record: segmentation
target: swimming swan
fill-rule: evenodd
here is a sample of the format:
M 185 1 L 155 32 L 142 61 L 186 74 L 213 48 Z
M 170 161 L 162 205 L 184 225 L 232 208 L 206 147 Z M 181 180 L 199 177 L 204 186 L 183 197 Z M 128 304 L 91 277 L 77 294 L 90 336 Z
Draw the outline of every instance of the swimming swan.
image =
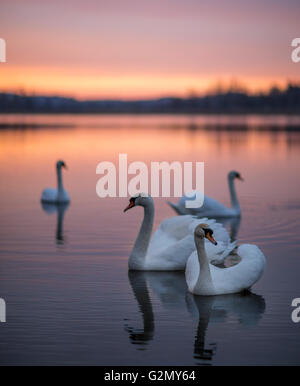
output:
M 139 194 L 129 199 L 129 204 L 124 210 L 124 212 L 136 206 L 142 206 L 144 209 L 144 218 L 140 230 L 129 258 L 129 270 L 169 271 L 185 269 L 186 262 L 191 253 L 195 250 L 195 246 L 193 236 L 194 229 L 200 222 L 207 221 L 210 226 L 214 231 L 219 242 L 219 246 L 213 246 L 208 241 L 207 250 L 208 258 L 217 262 L 222 261 L 235 248 L 235 243 L 231 243 L 228 233 L 222 225 L 213 220 L 196 219 L 191 216 L 177 216 L 163 221 L 153 235 L 151 240 L 154 216 L 154 203 L 152 197 L 144 194 Z
M 62 172 L 61 168 L 63 167 L 66 168 L 64 161 L 59 160 L 56 164 L 57 176 L 57 180 L 58 188 L 56 189 L 51 188 L 47 188 L 42 192 L 41 201 L 45 203 L 55 204 L 62 203 L 68 203 L 70 200 L 68 193 L 64 190 L 62 180 Z
M 259 280 L 264 271 L 266 263 L 265 257 L 261 251 L 256 245 L 248 244 L 244 244 L 238 247 L 237 252 L 241 260 L 237 265 L 227 268 L 220 268 L 210 264 L 205 249 L 204 237 L 215 244 L 217 243 L 212 236 L 213 230 L 206 224 L 199 224 L 194 231 L 194 238 L 196 247 L 196 251 L 192 253 L 187 262 L 186 269 L 186 279 L 189 291 L 196 295 L 218 295 L 242 292 L 243 290 L 250 289 L 252 285 Z
M 177 205 L 169 201 L 168 204 L 179 214 L 192 214 L 200 216 L 205 216 L 211 218 L 241 216 L 241 211 L 240 206 L 237 197 L 234 182 L 236 178 L 242 181 L 244 181 L 239 172 L 234 171 L 228 172 L 228 182 L 230 194 L 231 202 L 231 208 L 228 208 L 214 199 L 206 196 L 204 196 L 204 200 L 203 205 L 199 208 L 192 209 L 184 207 L 187 200 L 192 200 L 196 197 L 188 197 L 184 195 L 179 200 Z

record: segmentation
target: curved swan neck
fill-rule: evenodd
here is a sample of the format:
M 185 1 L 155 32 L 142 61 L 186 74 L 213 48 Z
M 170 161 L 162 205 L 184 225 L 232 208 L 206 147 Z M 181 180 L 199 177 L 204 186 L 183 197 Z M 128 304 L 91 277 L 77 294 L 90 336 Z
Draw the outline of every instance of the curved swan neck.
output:
M 61 166 L 57 166 L 57 181 L 58 191 L 61 192 L 64 190 L 63 186 L 62 177 L 62 173 Z
M 198 257 L 199 262 L 200 266 L 200 270 L 209 268 L 209 264 L 205 249 L 204 243 L 204 239 L 201 239 L 197 237 L 195 237 L 195 241 Z
M 154 217 L 154 206 L 153 199 L 149 198 L 144 206 L 144 216 L 142 224 L 136 240 L 132 251 L 129 260 L 129 268 L 133 269 L 137 268 L 138 269 L 144 262 L 152 233 Z
M 240 213 L 240 206 L 237 198 L 235 186 L 234 179 L 234 177 L 231 177 L 229 174 L 228 178 L 228 182 L 230 194 L 231 206 L 236 212 Z
M 198 257 L 200 267 L 199 274 L 195 287 L 196 292 L 203 292 L 203 290 L 210 289 L 212 286 L 212 281 L 210 269 L 208 260 L 205 249 L 204 243 L 204 239 L 201 239 L 197 237 L 195 237 L 195 241 Z

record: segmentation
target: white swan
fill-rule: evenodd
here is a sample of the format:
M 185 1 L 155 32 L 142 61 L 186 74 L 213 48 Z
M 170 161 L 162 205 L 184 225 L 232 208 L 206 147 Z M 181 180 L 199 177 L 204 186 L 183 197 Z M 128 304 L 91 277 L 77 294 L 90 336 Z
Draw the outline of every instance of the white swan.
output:
M 226 256 L 234 249 L 236 243 L 231 243 L 227 232 L 223 226 L 214 220 L 200 219 L 196 219 L 191 216 L 177 216 L 163 221 L 155 232 L 151 240 L 154 216 L 154 203 L 152 197 L 144 194 L 140 194 L 130 198 L 129 204 L 124 210 L 124 212 L 133 207 L 141 205 L 144 209 L 144 219 L 129 259 L 128 265 L 130 270 L 144 270 L 161 271 L 184 270 L 188 258 L 195 249 L 193 234 L 195 228 L 200 222 L 207 221 L 216 234 L 216 238 L 220 241 L 218 246 L 213 246 L 208 241 L 207 252 L 210 260 L 217 262 L 223 261 Z
M 184 207 L 187 200 L 194 200 L 195 196 L 192 197 L 182 196 L 179 200 L 177 205 L 171 202 L 167 203 L 179 214 L 191 214 L 201 216 L 205 216 L 211 218 L 221 218 L 232 217 L 241 215 L 241 211 L 239 203 L 237 197 L 234 182 L 236 178 L 242 181 L 244 181 L 239 172 L 234 171 L 228 172 L 228 182 L 230 194 L 231 202 L 231 208 L 228 208 L 214 199 L 206 196 L 204 196 L 204 200 L 203 205 L 199 208 L 192 209 Z
M 265 257 L 261 251 L 256 245 L 248 244 L 244 244 L 238 247 L 237 252 L 241 260 L 237 265 L 227 268 L 220 268 L 210 264 L 205 249 L 204 238 L 207 238 L 213 242 L 216 243 L 212 236 L 213 230 L 206 224 L 199 224 L 196 228 L 194 234 L 196 249 L 189 258 L 186 267 L 186 279 L 189 291 L 196 295 L 217 295 L 235 293 L 250 289 L 252 285 L 258 281 L 264 271 L 266 263 Z
M 65 162 L 60 160 L 56 162 L 57 178 L 57 182 L 58 188 L 56 189 L 51 188 L 47 188 L 42 192 L 41 201 L 45 203 L 55 204 L 62 203 L 68 203 L 70 200 L 68 193 L 64 190 L 62 180 L 62 172 L 61 168 L 63 167 L 66 168 Z

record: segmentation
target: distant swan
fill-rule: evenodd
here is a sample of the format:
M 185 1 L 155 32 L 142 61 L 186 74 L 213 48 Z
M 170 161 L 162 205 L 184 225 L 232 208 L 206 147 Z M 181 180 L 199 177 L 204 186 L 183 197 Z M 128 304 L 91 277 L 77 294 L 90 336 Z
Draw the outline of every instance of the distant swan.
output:
M 196 295 L 218 295 L 243 292 L 243 290 L 247 290 L 260 279 L 264 271 L 266 263 L 265 257 L 261 251 L 256 245 L 248 244 L 244 244 L 238 247 L 237 252 L 241 260 L 237 265 L 227 268 L 220 268 L 210 264 L 205 249 L 204 238 L 208 238 L 211 242 L 216 243 L 212 235 L 214 231 L 206 224 L 200 224 L 195 228 L 194 237 L 197 251 L 193 252 L 187 261 L 186 270 L 186 279 L 189 291 Z
M 231 202 L 231 208 L 228 208 L 214 199 L 206 196 L 204 196 L 204 201 L 203 205 L 199 208 L 192 209 L 184 207 L 187 200 L 193 200 L 193 197 L 182 196 L 178 202 L 178 205 L 171 202 L 167 203 L 179 214 L 191 214 L 199 216 L 205 216 L 211 218 L 221 218 L 232 217 L 241 215 L 241 211 L 239 203 L 237 197 L 234 182 L 236 178 L 242 181 L 244 181 L 239 172 L 234 171 L 228 172 L 228 182 L 230 194 Z
M 128 265 L 130 270 L 168 271 L 179 270 L 184 270 L 188 258 L 195 249 L 193 234 L 195 228 L 200 222 L 207 221 L 210 226 L 214 231 L 219 242 L 218 246 L 213 246 L 208 241 L 207 251 L 209 259 L 218 262 L 223 261 L 226 256 L 234 249 L 236 243 L 231 243 L 228 233 L 222 225 L 213 220 L 196 219 L 191 216 L 177 216 L 163 221 L 153 235 L 151 240 L 154 216 L 154 203 L 152 197 L 144 194 L 140 194 L 130 198 L 129 204 L 124 210 L 124 212 L 135 206 L 142 206 L 144 209 L 144 219 L 129 259 Z
M 68 203 L 70 200 L 68 193 L 64 190 L 62 180 L 62 171 L 61 169 L 62 167 L 66 168 L 65 162 L 60 160 L 56 162 L 57 178 L 57 182 L 58 188 L 56 189 L 51 188 L 47 188 L 42 192 L 41 201 L 45 203 L 53 204 L 64 203 Z

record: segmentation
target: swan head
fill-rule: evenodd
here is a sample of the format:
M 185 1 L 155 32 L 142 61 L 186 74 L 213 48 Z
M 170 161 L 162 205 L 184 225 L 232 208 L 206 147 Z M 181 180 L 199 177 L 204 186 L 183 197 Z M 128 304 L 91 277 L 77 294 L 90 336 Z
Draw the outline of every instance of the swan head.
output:
M 200 224 L 195 228 L 194 233 L 195 239 L 202 239 L 206 238 L 212 243 L 215 245 L 217 245 L 217 241 L 214 239 L 213 234 L 213 230 L 209 228 L 210 227 L 206 224 Z
M 57 169 L 59 169 L 63 167 L 66 169 L 67 169 L 67 167 L 64 161 L 60 160 L 58 160 L 56 164 Z
M 150 204 L 149 203 L 153 201 L 151 197 L 151 196 L 146 193 L 140 193 L 133 196 L 129 199 L 129 205 L 125 208 L 123 212 L 125 212 L 130 209 L 136 206 L 141 206 L 145 207 Z
M 231 171 L 230 173 L 229 171 L 228 178 L 233 180 L 234 179 L 236 178 L 240 180 L 240 181 L 244 181 L 244 180 L 239 172 L 235 171 Z

